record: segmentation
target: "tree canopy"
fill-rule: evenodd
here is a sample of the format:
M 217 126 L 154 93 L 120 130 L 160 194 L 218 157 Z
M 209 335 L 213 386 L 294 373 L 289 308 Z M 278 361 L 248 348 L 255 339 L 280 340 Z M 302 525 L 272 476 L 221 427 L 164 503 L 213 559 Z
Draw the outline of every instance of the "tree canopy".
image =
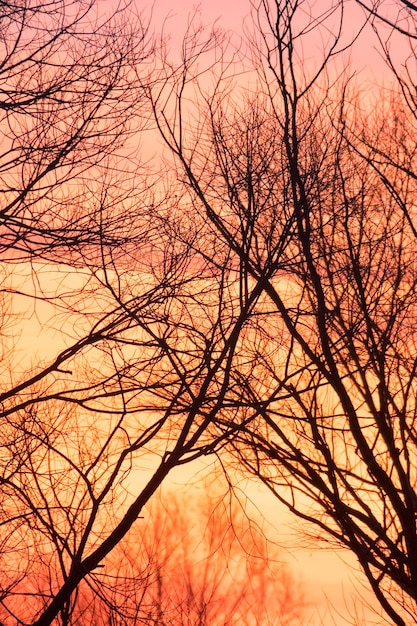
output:
M 97 570 L 135 534 L 141 514 L 173 469 L 199 459 L 216 458 L 233 487 L 233 477 L 242 471 L 260 481 L 301 520 L 313 538 L 352 551 L 388 619 L 400 626 L 417 622 L 416 300 L 415 132 L 417 107 L 414 76 L 416 11 L 407 3 L 358 3 L 261 0 L 253 5 L 240 46 L 217 28 L 205 30 L 194 15 L 186 28 L 180 60 L 171 57 L 163 38 L 152 35 L 152 26 L 132 3 L 111 10 L 103 2 L 54 0 L 43 4 L 17 0 L 0 6 L 1 252 L 1 504 L 1 569 L 9 575 L 0 582 L 0 621 L 5 624 L 76 624 L 88 581 L 99 595 Z M 365 40 L 383 54 L 391 79 L 365 94 L 346 60 Z M 347 29 L 351 9 L 363 20 Z M 30 335 L 33 328 L 42 338 L 36 342 Z

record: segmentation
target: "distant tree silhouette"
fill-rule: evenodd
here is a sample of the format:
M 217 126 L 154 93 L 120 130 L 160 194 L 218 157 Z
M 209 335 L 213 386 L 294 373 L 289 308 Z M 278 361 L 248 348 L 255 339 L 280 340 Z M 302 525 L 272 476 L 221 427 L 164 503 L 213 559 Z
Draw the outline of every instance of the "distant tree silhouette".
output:
M 157 624 L 163 626 L 176 626 L 214 624 L 273 624 L 289 626 L 302 624 L 306 608 L 301 585 L 295 580 L 276 547 L 267 541 L 258 527 L 229 502 L 201 501 L 201 497 L 189 497 L 187 509 L 183 507 L 177 494 L 169 493 L 151 509 L 151 514 L 144 516 L 97 571 L 80 588 L 71 623 L 106 624 Z

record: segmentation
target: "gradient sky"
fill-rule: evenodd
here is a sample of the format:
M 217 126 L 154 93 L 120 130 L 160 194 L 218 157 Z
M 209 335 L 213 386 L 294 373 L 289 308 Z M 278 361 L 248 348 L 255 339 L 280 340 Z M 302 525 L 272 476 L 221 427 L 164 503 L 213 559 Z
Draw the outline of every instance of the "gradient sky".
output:
M 316 606 L 306 613 L 312 618 L 305 626 L 340 626 L 351 624 L 355 614 L 363 624 L 387 624 L 386 617 L 381 620 L 367 609 L 359 599 L 361 593 L 367 601 L 377 607 L 372 595 L 367 596 L 364 580 L 356 568 L 352 556 L 346 552 L 337 553 L 331 549 L 323 550 L 301 547 L 300 534 L 297 535 L 295 518 L 289 516 L 278 503 L 261 488 L 251 482 L 247 486 L 249 496 L 262 511 L 273 523 L 277 530 L 277 536 L 273 538 L 288 551 L 286 555 L 289 564 L 304 580 L 307 596 Z M 209 26 L 216 20 L 220 28 L 242 35 L 244 19 L 249 17 L 251 9 L 250 0 L 207 0 L 197 3 L 192 0 L 156 0 L 153 11 L 155 30 L 160 29 L 165 17 L 164 31 L 169 36 L 171 53 L 175 55 L 179 47 L 190 16 L 196 8 L 200 10 L 202 24 Z M 376 51 L 371 30 L 361 34 L 350 59 L 351 69 L 359 70 L 364 91 L 371 93 L 375 83 L 380 81 L 386 71 L 386 65 L 380 54 Z M 346 22 L 344 35 L 347 37 L 356 32 L 363 19 L 363 12 L 352 3 L 348 7 L 351 12 L 351 18 Z M 177 486 L 187 481 L 192 473 L 192 467 L 186 467 L 173 473 L 168 482 Z M 328 9 L 330 0 L 319 0 L 314 4 L 318 8 Z
M 248 496 L 272 523 L 276 529 L 276 536 L 270 536 L 289 551 L 285 553 L 286 560 L 293 569 L 300 574 L 305 584 L 307 597 L 317 607 L 306 612 L 313 616 L 306 626 L 342 626 L 352 620 L 355 593 L 354 584 L 358 580 L 359 591 L 362 583 L 355 570 L 343 564 L 340 556 L 352 563 L 351 557 L 346 553 L 336 554 L 333 550 L 323 551 L 315 550 L 313 546 L 307 548 L 301 546 L 300 536 L 296 530 L 296 523 L 275 500 L 263 489 L 253 482 L 248 482 L 244 487 Z M 171 37 L 171 48 L 175 54 L 176 46 L 180 45 L 189 17 L 196 8 L 200 7 L 202 23 L 210 26 L 217 18 L 219 27 L 242 34 L 244 19 L 248 17 L 251 9 L 249 0 L 207 0 L 197 3 L 193 0 L 155 0 L 153 12 L 154 31 L 161 27 L 165 17 L 165 32 Z M 18 347 L 23 346 L 29 355 L 47 356 L 48 350 L 57 349 L 54 343 L 47 344 L 43 322 L 49 318 L 50 313 L 47 305 L 39 305 L 31 323 L 18 340 Z M 382 76 L 386 66 L 381 57 L 374 51 L 368 34 L 364 33 L 357 48 L 355 63 L 360 67 L 367 66 L 368 70 L 363 79 L 367 81 L 372 74 L 377 78 Z M 189 480 L 195 468 L 199 469 L 197 465 L 176 470 L 167 482 L 178 486 Z M 26 313 L 26 302 L 21 298 L 17 298 L 15 307 L 22 307 L 21 312 Z M 358 26 L 356 20 L 361 13 L 357 12 L 348 27 L 354 29 Z M 318 0 L 317 5 L 328 6 L 330 0 Z M 374 623 L 368 614 L 364 623 L 369 624 Z M 139 10 L 143 5 L 142 0 L 135 0 Z M 16 357 L 24 359 L 27 355 L 17 352 Z M 63 285 L 62 277 L 59 284 Z M 331 612 L 329 606 L 333 607 Z

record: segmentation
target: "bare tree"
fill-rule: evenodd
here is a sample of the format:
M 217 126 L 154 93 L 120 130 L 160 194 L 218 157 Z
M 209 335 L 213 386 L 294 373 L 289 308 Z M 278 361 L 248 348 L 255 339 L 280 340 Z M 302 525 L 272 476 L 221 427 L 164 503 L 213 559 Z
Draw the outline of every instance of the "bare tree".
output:
M 73 312 L 63 326 L 68 338 L 82 332 L 81 338 L 47 359 L 47 366 L 39 362 L 33 376 L 26 370 L 19 373 L 20 381 L 2 394 L 2 521 L 4 544 L 2 559 L 18 559 L 2 595 L 3 622 L 49 624 L 58 616 L 62 623 L 70 623 L 79 582 L 89 575 L 125 536 L 143 508 L 173 468 L 214 451 L 224 437 L 211 420 L 228 391 L 231 360 L 246 311 L 231 287 L 227 265 L 213 277 L 212 268 L 204 268 L 204 259 L 197 263 L 188 243 L 173 250 L 170 231 L 164 238 L 163 219 L 138 244 L 148 245 L 152 265 L 147 272 L 141 263 L 135 268 L 108 264 L 88 277 L 89 284 Z M 44 579 L 36 575 L 42 562 L 51 576 Z M 235 302 L 235 310 L 223 315 L 225 302 Z M 32 597 L 31 602 L 22 604 L 22 597 Z M 81 308 L 90 302 L 87 312 Z
M 188 37 L 188 54 L 176 76 L 168 76 L 164 88 L 153 91 L 152 104 L 162 137 L 178 161 L 180 179 L 185 177 L 191 207 L 209 223 L 195 248 L 203 250 L 206 230 L 215 231 L 220 251 L 227 246 L 235 273 L 236 288 L 241 294 L 258 292 L 256 301 L 252 300 L 230 372 L 229 389 L 239 390 L 236 399 L 223 402 L 213 419 L 226 436 L 229 449 L 242 467 L 259 477 L 287 507 L 307 523 L 314 536 L 346 547 L 355 554 L 380 604 L 394 623 L 402 626 L 416 620 L 417 579 L 415 395 L 416 373 L 415 328 L 416 300 L 414 201 L 415 178 L 410 167 L 398 165 L 412 159 L 406 130 L 413 127 L 406 117 L 407 96 L 399 89 L 390 121 L 398 120 L 404 140 L 398 145 L 391 125 L 381 129 L 378 141 L 374 138 L 383 118 L 366 113 L 360 116 L 355 84 L 339 75 L 337 57 L 356 41 L 344 41 L 343 29 L 344 5 L 336 3 L 319 14 L 307 2 L 263 2 L 254 7 L 255 36 L 248 27 L 256 75 L 248 72 L 247 82 L 254 87 L 239 100 L 230 97 L 230 67 L 222 63 L 210 94 L 197 34 Z M 321 45 L 323 56 L 306 59 L 306 52 Z M 212 267 L 220 266 L 220 258 L 213 254 Z
M 404 111 L 409 105 L 402 90 L 397 95 L 396 112 L 403 139 L 398 149 L 384 128 L 376 142 L 379 119 L 359 114 L 353 84 L 340 75 L 336 61 L 355 42 L 344 39 L 344 3 L 335 3 L 319 14 L 306 2 L 261 1 L 254 9 L 246 53 L 230 54 L 221 35 L 188 28 L 179 68 L 165 57 L 148 71 L 146 30 L 121 11 L 103 20 L 95 5 L 51 0 L 51 4 L 10 3 L 2 24 L 2 193 L 5 199 L 1 236 L 4 256 L 2 302 L 1 475 L 2 570 L 11 573 L 0 589 L 0 619 L 7 624 L 69 624 L 79 617 L 86 584 L 114 609 L 120 599 L 108 596 L 108 575 L 100 567 L 128 536 L 144 508 L 173 469 L 212 454 L 257 476 L 320 537 L 353 550 L 388 618 L 400 626 L 415 618 L 416 585 L 415 396 L 415 279 L 412 155 Z M 159 176 L 146 176 L 147 168 L 132 153 L 128 139 L 147 125 L 149 107 L 169 153 Z M 21 345 L 28 318 L 46 344 L 32 352 Z M 204 614 L 209 604 L 201 589 L 191 589 L 192 609 Z M 155 577 L 152 613 L 166 611 L 156 595 L 162 581 Z M 304 51 L 320 47 L 324 54 L 307 62 Z M 216 576 L 208 560 L 202 576 Z
M 371 22 L 375 36 L 375 42 L 396 85 L 390 93 L 387 89 L 375 87 L 375 94 L 371 101 L 375 112 L 371 122 L 358 116 L 352 126 L 347 119 L 344 136 L 351 146 L 379 176 L 383 185 L 387 188 L 387 193 L 392 196 L 405 215 L 414 234 L 417 234 L 414 213 L 409 206 L 417 176 L 415 165 L 415 146 L 413 140 L 416 131 L 417 113 L 417 102 L 414 75 L 415 71 L 417 30 L 417 7 L 401 0 L 390 7 L 382 2 L 366 8 L 372 15 Z M 363 118 L 367 115 L 364 111 Z
M 126 238 L 112 215 L 112 189 L 117 188 L 122 191 L 120 174 L 117 187 L 109 182 L 116 164 L 111 158 L 126 142 L 131 131 L 128 121 L 134 119 L 137 131 L 139 118 L 138 113 L 143 103 L 132 85 L 132 78 L 140 65 L 144 76 L 147 68 L 144 62 L 152 52 L 147 25 L 121 5 L 112 15 L 93 0 L 52 0 L 40 3 L 16 0 L 2 3 L 0 9 L 0 129 L 2 140 L 0 160 L 1 192 L 1 259 L 23 260 L 33 256 L 61 260 L 64 253 L 67 263 L 80 247 L 103 245 L 107 236 L 108 243 L 119 244 Z M 102 195 L 100 181 L 107 176 L 106 196 Z M 125 177 L 129 176 L 126 158 Z
M 143 128 L 147 118 L 143 87 L 152 81 L 147 64 L 152 51 L 145 27 L 122 8 L 103 19 L 103 4 L 54 1 L 44 3 L 21 2 L 2 4 L 1 40 L 2 182 L 2 304 L 1 471 L 2 568 L 10 574 L 1 583 L 1 618 L 4 623 L 70 624 L 77 600 L 77 588 L 127 533 L 143 508 L 172 468 L 211 452 L 223 435 L 214 430 L 206 436 L 220 394 L 227 389 L 230 353 L 234 351 L 244 313 L 239 303 L 226 324 L 217 321 L 231 290 L 228 264 L 216 275 L 190 252 L 195 231 L 187 226 L 186 240 L 173 240 L 171 228 L 185 229 L 174 220 L 165 224 L 164 213 L 179 211 L 175 197 L 164 209 L 150 182 L 137 173 L 129 138 Z M 29 323 L 33 333 L 43 334 L 43 343 L 31 352 Z M 197 301 L 194 288 L 202 292 Z
M 143 624 L 160 624 L 164 626 L 216 624 L 276 624 L 288 626 L 301 623 L 306 608 L 302 588 L 283 561 L 279 550 L 265 538 L 260 528 L 253 523 L 235 505 L 209 498 L 203 502 L 192 496 L 187 488 L 187 510 L 180 502 L 181 494 L 169 493 L 146 510 L 145 516 L 105 561 L 103 570 L 98 570 L 79 590 L 78 610 L 73 616 L 73 623 L 102 624 L 106 623 Z
M 380 26 L 387 27 L 386 32 L 391 33 L 394 31 L 411 39 L 417 39 L 416 24 L 416 15 L 417 9 L 416 5 L 408 0 L 399 0 L 394 3 L 390 3 L 379 0 L 369 2 L 362 0 L 355 0 L 365 11 L 377 31 Z
M 205 227 L 205 250 L 198 252 L 194 245 L 205 223 L 188 212 L 181 189 L 164 190 L 135 173 L 125 152 L 130 133 L 142 129 L 146 110 L 143 98 L 155 78 L 141 68 L 136 39 L 120 31 L 122 12 L 97 28 L 89 15 L 76 13 L 85 5 L 61 3 L 62 13 L 32 11 L 34 5 L 18 4 L 9 17 L 14 44 L 5 36 L 5 58 L 11 68 L 13 52 L 24 60 L 3 78 L 12 102 L 4 118 L 5 149 L 3 177 L 9 203 L 4 236 L 5 257 L 2 310 L 14 333 L 2 333 L 4 379 L 1 390 L 1 515 L 2 537 L 1 568 L 10 573 L 0 592 L 1 620 L 7 624 L 70 624 L 77 608 L 79 583 L 90 577 L 131 529 L 143 509 L 173 468 L 210 454 L 225 443 L 225 435 L 212 420 L 224 402 L 233 408 L 240 395 L 231 378 L 231 366 L 248 313 L 262 290 L 260 285 L 236 287 L 235 270 L 227 245 L 220 246 L 213 229 Z M 43 342 L 32 351 L 28 346 L 28 321 L 35 334 L 43 334 Z M 24 133 L 17 133 L 13 121 L 18 118 Z M 120 165 L 126 155 L 127 167 Z

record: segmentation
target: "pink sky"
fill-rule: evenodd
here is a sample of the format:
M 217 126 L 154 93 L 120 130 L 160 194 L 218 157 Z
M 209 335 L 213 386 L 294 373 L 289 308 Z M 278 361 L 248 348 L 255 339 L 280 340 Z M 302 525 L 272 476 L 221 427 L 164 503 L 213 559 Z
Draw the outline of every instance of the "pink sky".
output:
M 299 548 L 300 538 L 290 527 L 294 521 L 278 504 L 262 490 L 253 485 L 253 500 L 266 516 L 272 520 L 277 530 L 277 536 L 272 538 L 288 549 L 288 562 L 295 571 L 300 573 L 305 584 L 307 597 L 317 606 L 306 612 L 310 619 L 307 626 L 340 626 L 353 623 L 355 612 L 359 622 L 370 624 L 388 624 L 386 618 L 379 618 L 360 603 L 359 593 L 366 597 L 367 592 L 363 580 L 354 565 L 354 559 L 346 552 L 339 552 Z M 243 34 L 243 20 L 249 16 L 251 8 L 249 0 L 203 0 L 199 3 L 189 0 L 156 0 L 154 7 L 154 29 L 160 27 L 165 17 L 169 16 L 164 26 L 166 34 L 170 37 L 172 54 L 179 48 L 188 20 L 194 9 L 199 8 L 201 12 L 201 22 L 209 27 L 217 18 L 219 27 Z M 362 72 L 364 86 L 366 90 L 372 89 L 372 82 L 379 80 L 386 70 L 385 62 L 375 50 L 371 31 L 362 34 L 352 57 L 352 66 Z M 363 18 L 363 12 L 351 4 L 349 8 L 352 12 L 351 20 L 345 24 L 345 37 L 356 31 Z M 188 480 L 192 472 L 192 468 L 186 468 L 172 477 L 173 484 Z M 315 4 L 316 8 L 329 8 L 328 0 L 320 0 Z M 368 600 L 375 605 L 372 594 Z M 351 565 L 343 563 L 342 558 Z
M 333 552 L 299 548 L 300 538 L 290 527 L 293 520 L 278 503 L 255 484 L 249 483 L 247 489 L 250 497 L 267 518 L 271 519 L 276 529 L 276 536 L 270 537 L 288 549 L 288 563 L 295 571 L 300 573 L 305 584 L 307 596 L 317 607 L 306 613 L 313 615 L 305 626 L 341 626 L 352 622 L 352 614 L 356 595 L 353 584 L 356 577 L 355 571 L 342 563 L 339 556 Z M 243 30 L 243 21 L 249 14 L 251 9 L 249 0 L 207 0 L 197 3 L 192 0 L 155 0 L 154 13 L 154 29 L 157 30 L 166 16 L 170 15 L 165 25 L 166 33 L 171 35 L 171 47 L 175 52 L 175 46 L 180 44 L 182 33 L 186 30 L 187 21 L 194 8 L 200 7 L 202 24 L 211 25 L 217 18 L 219 27 L 241 34 Z M 55 346 L 47 343 L 42 333 L 43 327 L 41 323 L 43 316 L 47 319 L 50 314 L 47 305 L 44 311 L 38 309 L 39 319 L 28 326 L 25 334 L 20 337 L 19 342 L 29 354 L 42 354 Z M 369 40 L 363 35 L 355 63 L 362 67 L 368 64 L 370 69 L 377 76 L 384 71 L 384 64 L 375 52 L 370 53 Z M 185 467 L 170 478 L 172 484 L 188 482 L 193 472 L 192 467 Z M 328 5 L 328 0 L 319 0 L 316 5 Z M 16 299 L 16 305 L 26 306 L 22 300 Z M 143 6 L 142 0 L 135 0 L 139 9 Z M 368 615 L 365 624 L 374 623 Z M 352 22 L 351 27 L 355 28 L 357 24 Z M 345 559 L 349 560 L 349 555 L 345 554 Z M 330 612 L 329 606 L 335 607 Z M 378 623 L 388 623 L 384 620 Z
M 170 20 L 173 29 L 178 26 L 180 28 L 185 25 L 188 17 L 196 8 L 201 11 L 203 24 L 212 24 L 218 17 L 220 25 L 226 29 L 241 30 L 244 17 L 250 12 L 250 4 L 249 0 L 204 0 L 200 3 L 193 0 L 178 0 L 176 3 L 171 0 L 156 0 L 155 5 L 154 12 L 157 19 L 165 16 L 169 14 L 172 16 Z
M 202 0 L 198 3 L 194 0 L 179 0 L 175 3 L 170 0 L 155 0 L 153 12 L 154 16 L 154 25 L 158 27 L 164 18 L 169 16 L 165 26 L 166 32 L 170 35 L 173 49 L 176 43 L 180 44 L 181 36 L 184 31 L 190 15 L 196 10 L 200 11 L 202 24 L 209 26 L 217 20 L 219 27 L 242 35 L 244 20 L 249 28 L 251 23 L 250 16 L 252 9 L 250 0 Z M 352 64 L 356 70 L 366 71 L 367 76 L 371 75 L 378 81 L 387 71 L 386 64 L 376 49 L 376 41 L 370 28 L 362 33 L 355 45 L 352 57 Z M 344 36 L 348 37 L 357 32 L 359 25 L 363 24 L 364 14 L 363 10 L 352 2 L 345 5 L 345 13 Z M 328 10 L 332 3 L 328 0 L 315 0 L 314 7 L 319 12 Z

